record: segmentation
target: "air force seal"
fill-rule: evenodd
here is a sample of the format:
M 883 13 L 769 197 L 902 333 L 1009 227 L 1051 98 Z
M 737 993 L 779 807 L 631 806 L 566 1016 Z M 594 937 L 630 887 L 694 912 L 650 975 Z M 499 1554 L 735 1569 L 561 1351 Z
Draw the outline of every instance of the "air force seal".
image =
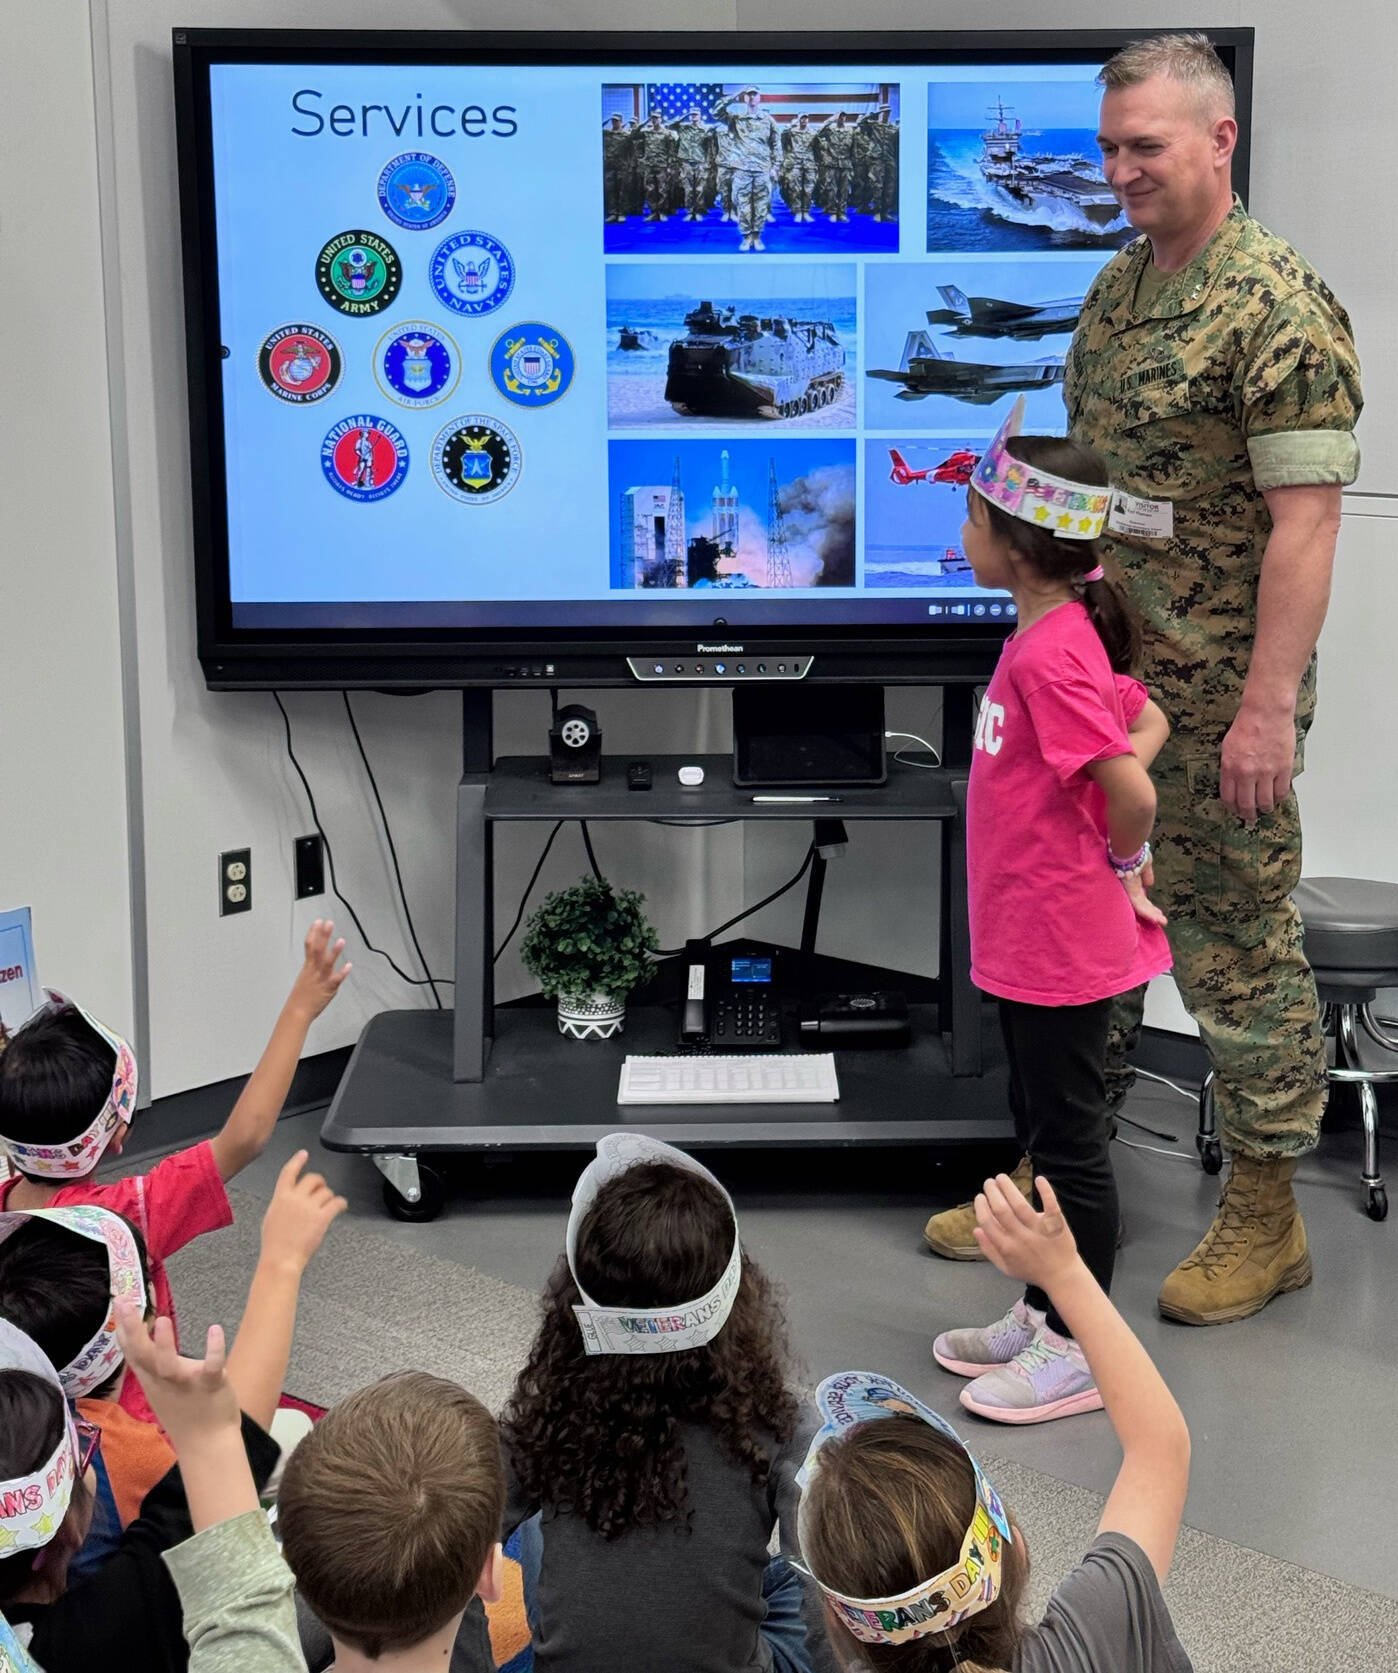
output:
M 390 306 L 398 294 L 402 279 L 401 265 L 395 249 L 375 233 L 351 229 L 328 241 L 319 253 L 316 268 L 317 284 L 324 299 L 340 313 L 351 316 L 375 315 Z
M 392 400 L 408 408 L 429 408 L 447 399 L 455 389 L 460 377 L 461 363 L 458 347 L 441 328 L 425 321 L 415 320 L 389 331 L 381 338 L 375 351 L 374 372 L 380 389 Z
M 327 396 L 338 383 L 342 369 L 341 350 L 333 338 L 313 325 L 298 323 L 281 326 L 265 338 L 258 352 L 258 371 L 264 386 L 274 395 L 290 404 L 311 404 Z
M 384 166 L 377 183 L 378 200 L 383 211 L 397 225 L 412 230 L 426 230 L 440 225 L 452 211 L 456 197 L 456 186 L 451 171 L 443 161 L 427 153 L 411 151 L 394 157 Z
M 569 388 L 574 374 L 575 362 L 571 345 L 556 329 L 539 322 L 527 322 L 511 327 L 497 339 L 490 356 L 490 373 L 496 386 L 505 398 L 519 405 L 533 407 L 545 406 L 559 399 Z
M 371 415 L 355 415 L 341 420 L 326 434 L 321 447 L 321 464 L 326 479 L 337 491 L 353 501 L 370 502 L 386 498 L 400 486 L 407 472 L 409 459 L 407 443 L 401 432 L 390 421 Z
M 433 255 L 429 276 L 435 292 L 445 306 L 462 315 L 479 316 L 493 311 L 504 303 L 513 288 L 515 273 L 512 258 L 502 244 L 485 232 L 467 230 L 451 235 L 439 245 Z
M 475 505 L 487 504 L 504 496 L 517 482 L 523 459 L 517 438 L 500 420 L 481 414 L 465 414 L 452 419 L 437 435 L 432 446 L 432 470 L 439 485 L 448 495 L 460 502 Z

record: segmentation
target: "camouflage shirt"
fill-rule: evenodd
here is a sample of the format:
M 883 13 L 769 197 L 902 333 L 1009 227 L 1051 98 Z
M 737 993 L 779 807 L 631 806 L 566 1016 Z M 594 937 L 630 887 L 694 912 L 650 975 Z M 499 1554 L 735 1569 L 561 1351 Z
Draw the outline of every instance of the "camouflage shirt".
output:
M 1361 409 L 1359 370 L 1347 315 L 1315 271 L 1285 243 L 1248 216 L 1236 198 L 1231 212 L 1198 256 L 1137 308 L 1137 286 L 1152 256 L 1149 238 L 1136 238 L 1102 270 L 1088 293 L 1067 359 L 1065 393 L 1070 433 L 1102 454 L 1118 489 L 1169 505 L 1173 531 L 1163 539 L 1108 533 L 1103 542 L 1143 619 L 1144 675 L 1182 739 L 1218 744 L 1237 711 L 1251 654 L 1262 556 L 1272 526 L 1263 491 L 1290 485 L 1349 484 L 1357 476 L 1359 454 L 1352 431 Z M 1298 721 L 1307 724 L 1314 704 L 1314 662 L 1298 695 Z
M 728 101 L 725 110 L 728 129 L 734 141 L 731 153 L 724 162 L 740 171 L 767 172 L 776 167 L 779 161 L 779 140 L 776 122 L 764 111 L 750 112 L 742 99 Z
M 687 120 L 674 125 L 678 157 L 681 163 L 692 165 L 707 165 L 712 153 L 712 133 L 707 125 L 693 123 Z

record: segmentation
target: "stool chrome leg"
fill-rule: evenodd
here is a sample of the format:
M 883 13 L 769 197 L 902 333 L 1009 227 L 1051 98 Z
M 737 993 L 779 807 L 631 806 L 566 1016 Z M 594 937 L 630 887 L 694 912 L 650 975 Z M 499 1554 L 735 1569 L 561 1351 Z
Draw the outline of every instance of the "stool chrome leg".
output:
M 1372 1081 L 1366 1077 L 1357 1080 L 1364 1134 L 1364 1159 L 1362 1181 L 1366 1196 L 1366 1211 L 1373 1220 L 1382 1221 L 1387 1215 L 1387 1197 L 1379 1166 L 1378 1121 L 1377 1100 Z M 1350 1070 L 1362 1072 L 1357 1045 L 1356 1012 L 1369 1033 L 1373 1019 L 1365 1019 L 1364 1014 L 1369 1007 L 1337 1006 L 1337 1043 Z
M 1221 1171 L 1223 1158 L 1221 1143 L 1218 1134 L 1214 1093 L 1214 1074 L 1211 1068 L 1201 1084 L 1199 1095 L 1199 1121 L 1196 1136 L 1196 1147 L 1201 1159 L 1201 1165 L 1205 1174 L 1216 1175 Z

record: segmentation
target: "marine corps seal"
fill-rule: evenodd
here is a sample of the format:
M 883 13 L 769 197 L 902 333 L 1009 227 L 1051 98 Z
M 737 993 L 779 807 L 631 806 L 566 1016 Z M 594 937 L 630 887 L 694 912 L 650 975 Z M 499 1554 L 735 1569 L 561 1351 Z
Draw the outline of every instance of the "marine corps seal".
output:
M 342 371 L 342 358 L 339 346 L 331 336 L 310 324 L 296 323 L 282 326 L 268 335 L 260 346 L 257 359 L 259 375 L 265 387 L 278 398 L 292 404 L 309 404 L 321 400 L 335 388 Z

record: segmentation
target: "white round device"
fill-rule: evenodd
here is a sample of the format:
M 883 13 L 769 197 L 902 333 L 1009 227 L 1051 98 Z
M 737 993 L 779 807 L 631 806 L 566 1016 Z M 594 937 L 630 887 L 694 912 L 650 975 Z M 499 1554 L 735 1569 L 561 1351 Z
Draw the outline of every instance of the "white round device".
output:
M 703 783 L 705 775 L 703 767 L 696 765 L 683 765 L 678 770 L 677 776 L 680 783 L 687 786 L 697 786 Z

